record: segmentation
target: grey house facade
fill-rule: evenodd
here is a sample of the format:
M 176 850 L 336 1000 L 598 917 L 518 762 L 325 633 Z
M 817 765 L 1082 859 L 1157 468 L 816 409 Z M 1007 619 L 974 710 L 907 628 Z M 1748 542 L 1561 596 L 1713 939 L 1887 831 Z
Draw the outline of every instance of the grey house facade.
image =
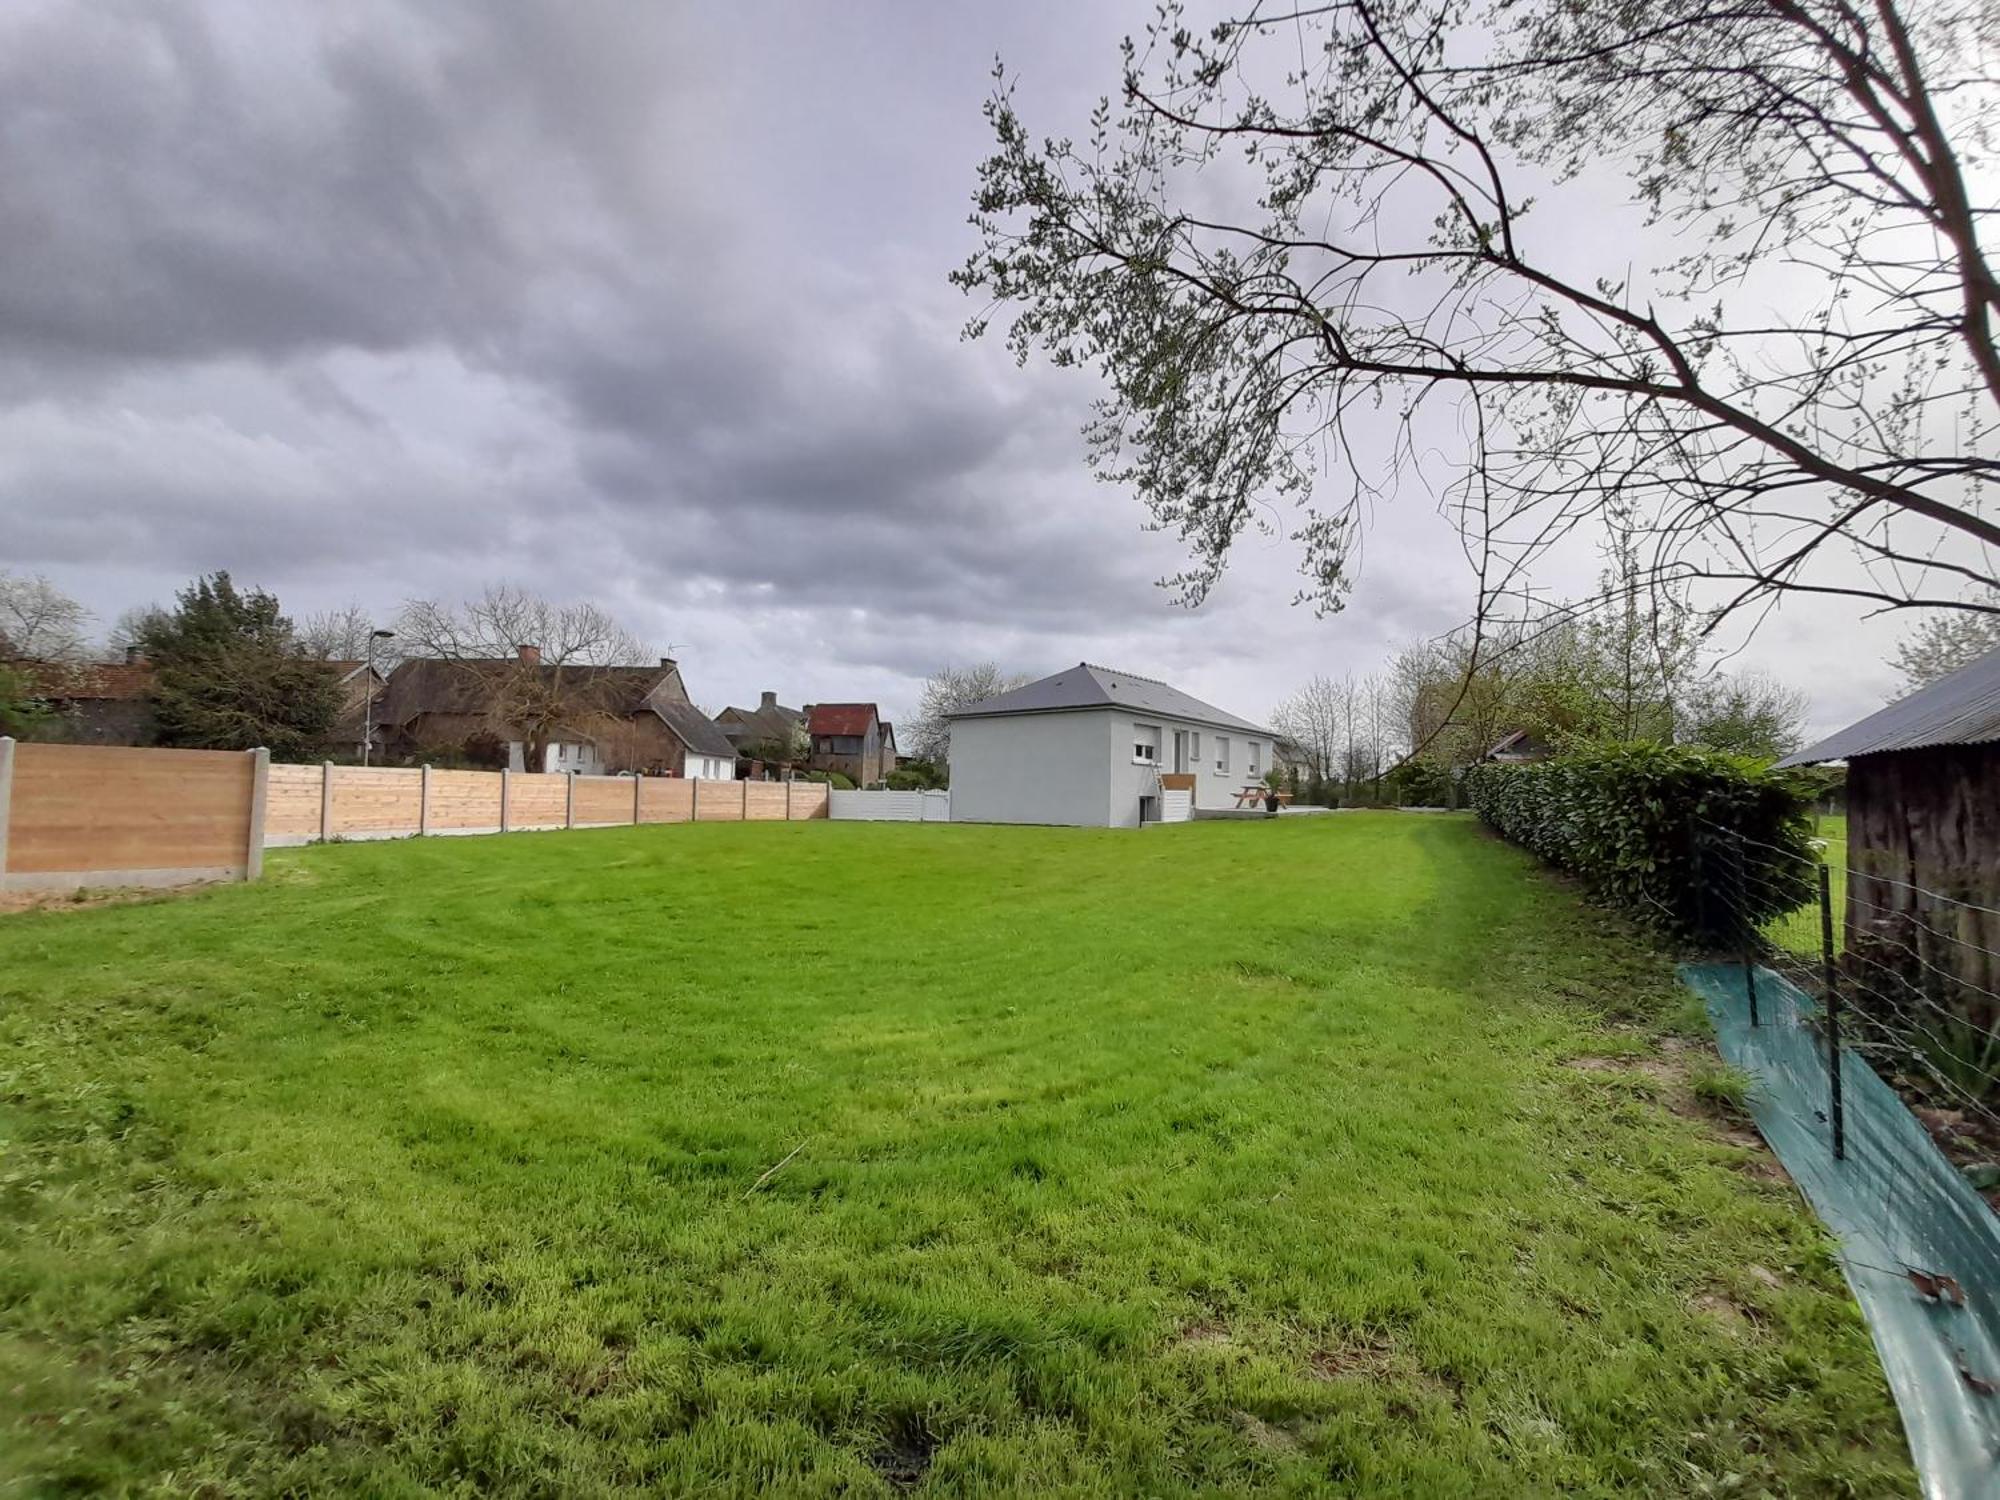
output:
M 952 716 L 949 756 L 953 822 L 1031 823 L 1099 827 L 1137 827 L 1143 822 L 1180 820 L 1194 807 L 1232 808 L 1240 788 L 1259 782 L 1272 767 L 1273 732 L 1148 677 L 1082 663 L 1023 687 L 982 701 Z

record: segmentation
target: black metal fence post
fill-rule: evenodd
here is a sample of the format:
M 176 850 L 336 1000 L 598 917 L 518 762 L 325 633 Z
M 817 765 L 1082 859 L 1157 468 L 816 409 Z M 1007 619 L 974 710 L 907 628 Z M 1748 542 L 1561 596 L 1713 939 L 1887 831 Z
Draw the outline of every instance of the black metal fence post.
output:
M 1734 846 L 1737 903 L 1741 932 L 1742 957 L 1745 974 L 1745 989 L 1750 1026 L 1755 1028 L 1761 1025 L 1756 984 L 1756 929 L 1751 913 L 1747 856 L 1743 840 L 1739 833 Z
M 1818 884 L 1824 993 L 1829 1065 L 1832 1148 L 1835 1160 L 1845 1160 L 1843 1087 L 1839 1024 L 1840 1009 L 1833 935 L 1829 870 L 1823 861 L 1818 868 Z

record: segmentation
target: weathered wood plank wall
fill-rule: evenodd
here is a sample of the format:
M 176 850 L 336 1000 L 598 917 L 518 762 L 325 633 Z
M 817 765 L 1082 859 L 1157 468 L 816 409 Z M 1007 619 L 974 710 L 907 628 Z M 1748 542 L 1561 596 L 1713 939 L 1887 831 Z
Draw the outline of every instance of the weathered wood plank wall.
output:
M 1907 750 L 1855 758 L 1848 767 L 1848 881 L 1845 915 L 1848 949 L 1867 953 L 1872 942 L 1886 953 L 1899 946 L 1910 947 L 1916 976 L 1949 974 L 1976 992 L 2000 993 L 2000 812 L 2000 744 Z M 1980 997 L 1960 995 L 1954 1005 Z

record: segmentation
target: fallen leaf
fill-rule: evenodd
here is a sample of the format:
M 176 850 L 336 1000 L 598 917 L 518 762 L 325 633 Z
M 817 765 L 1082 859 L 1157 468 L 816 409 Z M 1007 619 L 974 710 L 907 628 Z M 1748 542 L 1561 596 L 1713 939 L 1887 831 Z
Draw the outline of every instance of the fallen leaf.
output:
M 1904 1273 L 1922 1297 L 1931 1301 L 1940 1301 L 1964 1308 L 1966 1300 L 1961 1285 L 1951 1276 L 1910 1268 Z

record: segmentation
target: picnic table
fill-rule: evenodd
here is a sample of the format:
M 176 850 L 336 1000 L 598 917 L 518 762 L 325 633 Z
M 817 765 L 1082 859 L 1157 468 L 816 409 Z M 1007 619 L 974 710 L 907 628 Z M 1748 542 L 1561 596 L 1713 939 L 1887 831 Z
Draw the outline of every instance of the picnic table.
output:
M 1245 786 L 1235 794 L 1237 810 L 1262 805 L 1267 797 L 1275 795 L 1282 806 L 1291 802 L 1291 794 L 1283 792 L 1274 793 L 1267 787 L 1260 783 Z

